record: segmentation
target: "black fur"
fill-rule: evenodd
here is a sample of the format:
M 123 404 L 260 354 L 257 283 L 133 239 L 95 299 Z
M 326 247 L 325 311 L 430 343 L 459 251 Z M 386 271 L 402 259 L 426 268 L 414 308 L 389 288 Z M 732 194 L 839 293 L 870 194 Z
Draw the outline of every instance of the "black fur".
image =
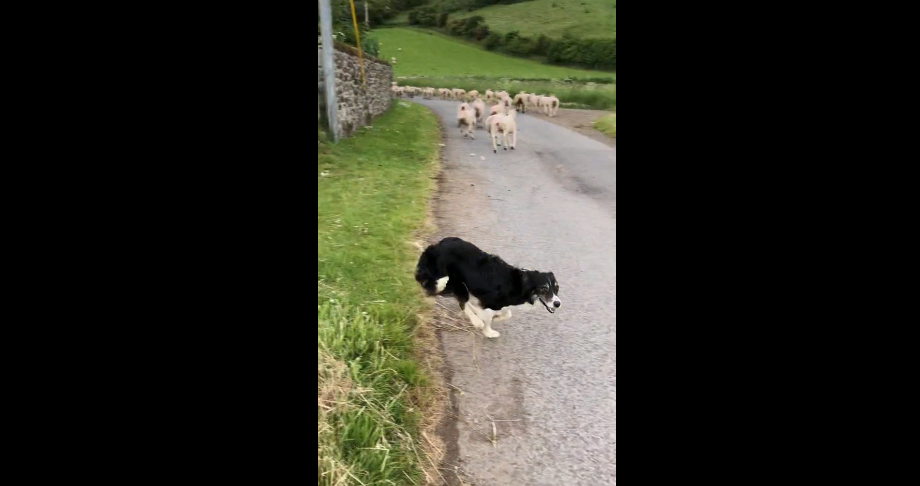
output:
M 498 256 L 484 252 L 471 243 L 455 237 L 448 237 L 435 244 L 428 247 L 419 258 L 415 274 L 415 279 L 431 297 L 437 293 L 437 280 L 445 276 L 449 277 L 448 283 L 440 295 L 452 295 L 456 297 L 462 311 L 471 294 L 481 301 L 483 307 L 497 311 L 505 307 L 526 304 L 534 304 L 540 298 L 551 299 L 554 293 L 558 294 L 558 284 L 553 273 L 519 269 L 507 263 Z

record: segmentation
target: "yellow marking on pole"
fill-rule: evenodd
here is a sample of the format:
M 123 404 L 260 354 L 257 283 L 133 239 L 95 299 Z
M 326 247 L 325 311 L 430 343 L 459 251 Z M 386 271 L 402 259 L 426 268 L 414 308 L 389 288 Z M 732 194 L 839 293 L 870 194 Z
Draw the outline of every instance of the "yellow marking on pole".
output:
M 362 82 L 366 91 L 366 82 L 362 51 L 355 10 L 354 0 L 350 0 L 351 12 L 353 20 L 353 25 L 355 33 L 356 42 L 359 55 L 359 62 L 362 78 Z

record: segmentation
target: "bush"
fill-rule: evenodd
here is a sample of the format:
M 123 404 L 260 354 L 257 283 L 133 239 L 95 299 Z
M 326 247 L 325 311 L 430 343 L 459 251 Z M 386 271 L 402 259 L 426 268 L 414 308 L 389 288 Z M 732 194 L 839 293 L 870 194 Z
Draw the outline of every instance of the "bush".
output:
M 503 41 L 501 34 L 492 32 L 486 38 L 484 43 L 484 47 L 488 50 L 494 50 L 502 45 Z
M 570 65 L 580 65 L 598 69 L 616 69 L 616 39 L 581 39 L 567 34 L 558 40 L 549 40 L 545 51 L 549 62 L 557 64 Z
M 445 27 L 448 21 L 449 14 L 445 12 L 445 13 L 440 14 L 439 18 L 438 19 L 438 27 Z
M 473 29 L 471 33 L 472 37 L 477 41 L 481 40 L 485 38 L 490 34 L 489 29 L 486 24 L 482 24 Z

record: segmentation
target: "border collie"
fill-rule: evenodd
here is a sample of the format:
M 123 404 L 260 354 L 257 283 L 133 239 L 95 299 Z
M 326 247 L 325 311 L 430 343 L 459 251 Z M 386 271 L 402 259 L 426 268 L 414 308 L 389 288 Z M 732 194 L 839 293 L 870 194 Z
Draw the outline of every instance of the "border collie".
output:
M 448 237 L 429 247 L 420 256 L 415 273 L 415 279 L 429 295 L 455 296 L 462 310 L 476 328 L 480 329 L 487 338 L 499 337 L 500 333 L 490 328 L 492 322 L 511 318 L 511 306 L 524 306 L 532 308 L 539 299 L 548 312 L 552 313 L 562 305 L 558 295 L 560 287 L 553 273 L 516 268 L 495 255 L 484 252 L 473 244 L 456 237 Z

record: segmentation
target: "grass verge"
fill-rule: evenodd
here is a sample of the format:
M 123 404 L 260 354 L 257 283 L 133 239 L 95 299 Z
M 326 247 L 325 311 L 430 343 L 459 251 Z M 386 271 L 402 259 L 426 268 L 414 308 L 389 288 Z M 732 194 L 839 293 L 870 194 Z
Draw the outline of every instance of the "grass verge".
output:
M 413 335 L 427 306 L 412 276 L 419 251 L 412 243 L 425 224 L 427 204 L 437 170 L 439 130 L 435 116 L 424 107 L 395 100 L 392 108 L 359 133 L 334 145 L 320 141 L 318 160 L 318 443 L 318 485 L 365 485 L 422 484 L 426 460 L 417 436 L 430 377 L 419 363 Z
M 596 120 L 592 123 L 594 128 L 599 131 L 613 138 L 616 138 L 616 114 L 610 114 L 612 115 L 605 116 Z

